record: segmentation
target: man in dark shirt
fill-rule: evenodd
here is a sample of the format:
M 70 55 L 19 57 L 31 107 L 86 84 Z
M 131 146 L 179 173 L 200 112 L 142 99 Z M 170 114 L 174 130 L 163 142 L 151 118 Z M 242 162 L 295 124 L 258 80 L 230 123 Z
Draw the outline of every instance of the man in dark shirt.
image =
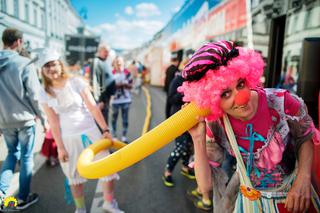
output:
M 180 62 L 177 57 L 172 57 L 171 61 L 171 65 L 167 68 L 166 73 L 164 88 L 165 91 L 167 95 L 166 107 L 165 111 L 166 115 L 166 118 L 170 117 L 170 111 L 171 105 L 168 100 L 168 96 L 169 88 L 171 82 L 175 76 L 176 73 L 180 71 L 179 70 L 178 67 Z

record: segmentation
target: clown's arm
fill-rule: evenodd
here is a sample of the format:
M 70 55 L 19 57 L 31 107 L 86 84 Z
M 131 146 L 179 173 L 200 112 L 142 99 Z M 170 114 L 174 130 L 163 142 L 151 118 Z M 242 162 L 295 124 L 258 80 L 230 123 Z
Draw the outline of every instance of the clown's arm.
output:
M 293 212 L 303 212 L 307 210 L 310 205 L 311 189 L 311 171 L 313 156 L 313 144 L 311 140 L 309 140 L 302 144 L 299 151 L 298 170 L 297 177 L 292 186 L 288 194 L 286 201 L 286 207 L 288 211 Z
M 314 137 L 316 132 L 312 118 L 307 114 L 307 108 L 302 99 L 300 99 L 296 96 L 290 93 L 286 93 L 284 106 L 290 129 L 293 139 L 293 144 L 295 148 L 295 153 L 298 159 L 298 170 L 296 179 L 293 184 L 288 194 L 286 201 L 286 208 L 290 211 L 306 211 L 310 205 L 311 189 L 311 176 L 313 156 L 313 147 Z
M 206 150 L 206 128 L 205 123 L 204 121 L 200 121 L 199 123 L 189 130 L 189 132 L 192 137 L 194 145 L 195 168 L 195 172 L 197 183 L 199 188 L 202 193 L 207 193 L 211 191 L 212 189 L 212 185 L 211 170 L 209 165 L 209 161 Z

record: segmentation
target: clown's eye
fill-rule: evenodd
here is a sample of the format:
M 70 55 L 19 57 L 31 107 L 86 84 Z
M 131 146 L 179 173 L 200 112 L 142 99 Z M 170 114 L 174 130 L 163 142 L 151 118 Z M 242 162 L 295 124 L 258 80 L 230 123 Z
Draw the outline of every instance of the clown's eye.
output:
M 245 79 L 240 79 L 237 84 L 236 88 L 238 89 L 236 90 L 239 90 L 243 89 L 246 85 L 246 83 Z
M 224 90 L 221 95 L 221 98 L 228 99 L 231 95 L 232 91 L 230 90 Z

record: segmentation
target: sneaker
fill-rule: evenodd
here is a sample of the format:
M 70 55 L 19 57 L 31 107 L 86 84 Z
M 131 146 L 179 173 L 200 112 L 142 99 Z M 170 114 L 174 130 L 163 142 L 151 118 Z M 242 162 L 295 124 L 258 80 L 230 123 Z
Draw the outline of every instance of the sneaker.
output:
M 128 141 L 127 137 L 123 136 L 122 135 L 121 140 L 122 142 L 127 143 L 128 143 Z
M 86 208 L 77 208 L 75 212 L 76 213 L 86 213 L 86 211 L 87 213 Z
M 162 178 L 165 186 L 169 187 L 173 187 L 174 186 L 174 182 L 172 176 L 171 175 L 165 176 L 163 174 Z
M 198 192 L 197 188 L 196 188 L 192 190 L 188 190 L 187 193 L 190 197 L 192 200 L 201 200 L 202 198 L 202 194 L 199 192 Z
M 195 174 L 193 169 L 189 169 L 186 171 L 182 169 L 181 170 L 181 174 L 190 179 L 193 180 L 195 179 Z
M 205 201 L 204 203 L 203 199 L 199 199 L 201 200 L 195 200 L 194 203 L 195 207 L 205 211 L 209 211 L 212 210 L 213 204 L 212 206 L 212 202 L 210 199 L 207 204 Z
M 50 166 L 53 167 L 57 166 L 59 164 L 59 160 L 57 158 L 51 157 L 50 158 L 49 162 L 50 160 Z
M 112 202 L 110 202 L 104 201 L 102 208 L 105 211 L 111 213 L 123 213 L 125 212 L 119 209 L 117 201 L 114 198 Z
M 25 201 L 23 200 L 18 199 L 18 203 L 16 209 L 21 210 L 23 210 L 36 203 L 39 199 L 39 195 L 35 193 L 30 193 Z

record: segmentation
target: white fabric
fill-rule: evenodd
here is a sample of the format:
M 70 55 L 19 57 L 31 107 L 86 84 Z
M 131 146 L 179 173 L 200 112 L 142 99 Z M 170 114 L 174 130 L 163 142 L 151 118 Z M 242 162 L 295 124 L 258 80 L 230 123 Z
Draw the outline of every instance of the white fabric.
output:
M 116 104 L 131 103 L 131 93 L 129 89 L 119 88 L 117 88 L 117 89 L 114 96 L 112 96 L 111 104 Z M 130 83 L 126 76 L 127 75 L 123 72 L 118 73 L 114 74 L 114 76 L 116 84 L 126 84 Z
M 69 157 L 69 161 L 64 163 L 60 163 L 62 169 L 69 182 L 69 185 L 74 185 L 83 183 L 87 181 L 88 180 L 80 176 L 77 170 L 77 162 L 80 155 L 83 150 L 85 149 L 82 142 L 81 134 L 77 135 L 67 136 L 62 137 L 63 142 L 67 152 L 68 152 Z M 82 134 L 86 135 L 92 142 L 96 141 L 101 138 L 101 134 L 96 125 L 95 125 L 89 129 L 85 130 Z M 94 160 L 102 159 L 104 157 L 110 154 L 108 150 L 104 150 L 104 151 L 99 152 L 96 156 Z M 101 178 L 99 178 L 103 181 L 110 181 L 115 179 L 119 179 L 119 178 L 118 174 L 114 174 L 112 175 Z
M 45 103 L 55 111 L 59 115 L 59 119 L 61 130 L 61 135 L 64 136 L 74 135 L 81 134 L 85 130 L 89 129 L 96 125 L 93 118 L 85 105 L 80 93 L 84 89 L 89 85 L 82 78 L 78 77 L 71 77 L 65 84 L 64 88 L 58 89 L 54 89 L 55 97 L 49 96 L 43 89 L 40 93 L 40 103 Z

